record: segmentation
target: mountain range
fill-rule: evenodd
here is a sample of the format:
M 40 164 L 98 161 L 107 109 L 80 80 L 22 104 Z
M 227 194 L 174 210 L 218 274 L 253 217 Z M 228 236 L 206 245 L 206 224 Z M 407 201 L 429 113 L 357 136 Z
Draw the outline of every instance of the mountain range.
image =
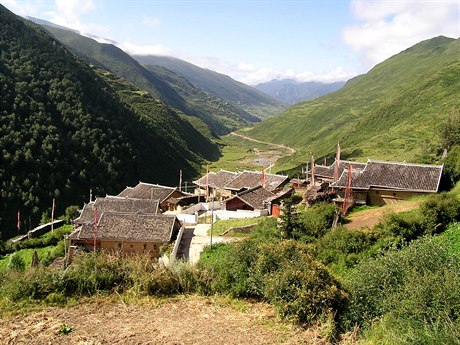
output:
M 253 88 L 238 82 L 224 75 L 198 67 L 179 59 L 152 56 L 132 57 L 113 44 L 100 43 L 79 33 L 36 18 L 28 18 L 40 25 L 77 56 L 93 64 L 117 74 L 139 88 L 144 90 L 182 114 L 199 118 L 217 135 L 226 134 L 233 130 L 259 122 L 261 118 L 275 115 L 286 109 L 286 105 Z

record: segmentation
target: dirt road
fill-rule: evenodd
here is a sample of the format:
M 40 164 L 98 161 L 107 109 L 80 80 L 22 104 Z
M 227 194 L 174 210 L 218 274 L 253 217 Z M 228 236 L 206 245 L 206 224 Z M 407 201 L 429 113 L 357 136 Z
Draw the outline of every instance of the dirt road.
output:
M 291 155 L 295 153 L 296 151 L 296 150 L 288 146 L 280 144 L 271 143 L 262 141 L 252 138 L 248 137 L 244 135 L 233 132 L 230 133 L 230 134 L 241 138 L 247 140 L 263 144 L 265 144 L 280 148 L 289 150 L 291 153 Z

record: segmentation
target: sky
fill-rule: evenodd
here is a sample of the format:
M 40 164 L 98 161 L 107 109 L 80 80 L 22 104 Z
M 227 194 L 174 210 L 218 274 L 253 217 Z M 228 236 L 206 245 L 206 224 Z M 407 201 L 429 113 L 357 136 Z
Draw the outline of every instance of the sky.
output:
M 96 36 L 100 42 L 111 42 L 131 54 L 173 56 L 227 75 L 246 84 L 253 85 L 275 79 L 291 78 L 300 81 L 315 81 L 332 82 L 347 79 L 370 70 L 373 66 L 423 40 L 442 35 L 453 38 L 460 38 L 460 0 L 432 0 L 428 1 L 400 0 L 176 0 L 133 0 L 129 1 L 101 0 L 0 0 L 0 3 L 18 15 L 35 17 L 77 30 L 82 34 Z

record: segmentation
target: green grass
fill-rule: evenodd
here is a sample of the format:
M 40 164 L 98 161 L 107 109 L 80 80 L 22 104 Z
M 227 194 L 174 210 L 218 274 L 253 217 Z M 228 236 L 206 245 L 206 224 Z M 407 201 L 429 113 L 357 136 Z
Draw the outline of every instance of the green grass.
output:
M 219 236 L 223 235 L 224 232 L 232 228 L 244 227 L 249 225 L 256 224 L 262 219 L 259 218 L 245 218 L 241 219 L 236 219 L 220 220 L 216 221 L 213 225 L 213 235 L 215 236 Z M 208 233 L 209 235 L 210 233 L 210 229 Z
M 46 246 L 48 247 L 22 249 L 18 251 L 17 252 L 24 261 L 26 267 L 30 267 L 34 251 L 36 250 L 40 261 L 45 258 L 49 255 L 51 255 L 52 251 L 54 250 L 55 246 Z M 0 270 L 8 269 L 7 268 L 10 257 L 10 256 L 14 254 L 9 254 L 4 257 L 4 258 L 0 260 Z
M 437 240 L 440 241 L 446 245 L 450 253 L 457 255 L 460 259 L 460 223 L 453 223 L 448 227 L 446 231 L 438 236 L 437 235 Z
M 32 245 L 35 247 L 21 249 L 16 251 L 23 260 L 24 260 L 26 268 L 30 267 L 34 251 L 36 250 L 40 261 L 44 259 L 48 258 L 48 256 L 54 257 L 57 253 L 60 248 L 58 248 L 59 243 L 62 243 L 63 235 L 72 233 L 72 225 L 63 225 L 52 232 L 50 231 L 46 233 L 39 237 L 25 240 L 20 243 L 22 245 L 30 244 L 28 246 Z M 10 257 L 13 253 L 6 255 L 0 259 L 0 270 L 6 269 L 9 263 Z M 53 241 L 54 236 L 59 240 L 58 245 L 45 245 Z

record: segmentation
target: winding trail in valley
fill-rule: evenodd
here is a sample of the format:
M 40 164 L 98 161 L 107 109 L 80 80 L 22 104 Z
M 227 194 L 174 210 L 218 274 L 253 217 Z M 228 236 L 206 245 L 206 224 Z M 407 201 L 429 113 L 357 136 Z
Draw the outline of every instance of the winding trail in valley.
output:
M 290 155 L 294 154 L 296 151 L 295 149 L 288 146 L 282 144 L 278 144 L 267 142 L 262 141 L 237 133 L 233 132 L 229 133 L 234 136 L 240 137 L 240 138 L 251 141 L 263 144 L 265 144 L 289 150 L 291 152 Z

